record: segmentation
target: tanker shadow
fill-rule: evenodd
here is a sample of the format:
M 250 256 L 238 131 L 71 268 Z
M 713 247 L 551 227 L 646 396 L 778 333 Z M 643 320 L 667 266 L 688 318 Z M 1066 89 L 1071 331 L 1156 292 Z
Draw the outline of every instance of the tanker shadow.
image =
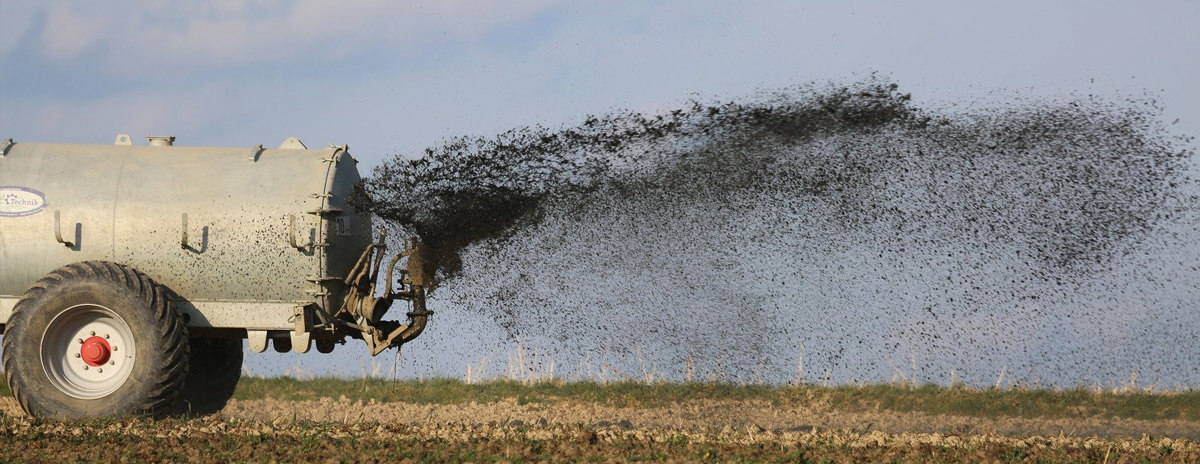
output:
M 74 239 L 71 246 L 68 248 L 74 251 L 80 251 L 82 248 L 82 223 L 75 223 L 74 232 Z
M 203 254 L 207 250 L 209 241 L 209 226 L 203 226 L 201 232 L 201 246 L 199 249 L 192 247 L 189 243 L 184 249 L 191 252 L 198 254 Z

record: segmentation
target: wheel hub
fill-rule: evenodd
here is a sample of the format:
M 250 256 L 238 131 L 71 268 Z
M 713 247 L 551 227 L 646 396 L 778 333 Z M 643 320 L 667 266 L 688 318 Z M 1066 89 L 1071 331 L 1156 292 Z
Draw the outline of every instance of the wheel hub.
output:
M 43 333 L 41 347 L 42 366 L 51 384 L 67 395 L 79 399 L 90 400 L 102 398 L 118 390 L 129 378 L 135 365 L 136 341 L 129 326 L 118 313 L 104 306 L 93 304 L 80 304 L 65 309 L 51 320 Z
M 97 336 L 92 337 L 84 341 L 81 350 L 81 356 L 83 361 L 87 364 L 94 367 L 102 366 L 110 360 L 111 356 L 111 348 L 108 342 L 104 338 Z

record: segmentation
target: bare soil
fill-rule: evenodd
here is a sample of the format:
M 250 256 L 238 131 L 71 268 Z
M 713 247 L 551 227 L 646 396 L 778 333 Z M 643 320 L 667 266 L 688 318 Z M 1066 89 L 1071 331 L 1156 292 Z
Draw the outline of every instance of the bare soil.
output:
M 366 402 L 328 399 L 306 401 L 234 400 L 220 414 L 203 418 L 156 421 L 138 419 L 73 422 L 40 421 L 26 417 L 11 398 L 0 398 L 0 460 L 19 462 L 120 461 L 256 462 L 335 461 L 365 462 L 470 461 L 476 462 L 656 460 L 660 461 L 919 462 L 1200 462 L 1200 423 L 1184 421 L 1141 421 L 1122 419 L 1043 420 L 1008 418 L 990 419 L 895 412 L 845 413 L 817 404 L 810 407 L 781 409 L 761 401 L 695 401 L 671 407 L 612 406 L 568 401 L 520 404 L 517 400 L 455 405 Z

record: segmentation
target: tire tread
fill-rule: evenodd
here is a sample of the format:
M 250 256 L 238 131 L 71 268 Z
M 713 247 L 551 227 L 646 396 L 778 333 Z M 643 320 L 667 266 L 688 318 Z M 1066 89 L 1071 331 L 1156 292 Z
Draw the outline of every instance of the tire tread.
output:
M 84 261 L 60 267 L 40 279 L 25 292 L 14 308 L 8 324 L 2 360 L 9 385 L 13 395 L 24 410 L 37 416 L 32 394 L 23 390 L 21 382 L 13 381 L 17 363 L 14 352 L 19 351 L 9 348 L 12 335 L 24 329 L 22 314 L 34 310 L 32 306 L 54 287 L 77 281 L 99 280 L 113 283 L 126 289 L 152 311 L 150 329 L 146 335 L 147 343 L 168 348 L 158 363 L 150 367 L 151 371 L 147 378 L 154 379 L 155 384 L 147 390 L 152 393 L 130 408 L 126 415 L 140 415 L 161 416 L 167 413 L 177 397 L 188 370 L 189 345 L 186 325 L 163 288 L 146 275 L 125 265 L 104 261 Z

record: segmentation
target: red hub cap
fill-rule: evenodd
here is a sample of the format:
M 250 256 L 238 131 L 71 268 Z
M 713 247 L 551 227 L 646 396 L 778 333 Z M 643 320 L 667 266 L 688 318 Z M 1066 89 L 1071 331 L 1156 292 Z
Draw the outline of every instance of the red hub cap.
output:
M 93 367 L 101 366 L 108 362 L 111 356 L 111 348 L 107 340 L 101 337 L 94 336 L 84 341 L 81 350 L 81 356 L 84 362 Z

